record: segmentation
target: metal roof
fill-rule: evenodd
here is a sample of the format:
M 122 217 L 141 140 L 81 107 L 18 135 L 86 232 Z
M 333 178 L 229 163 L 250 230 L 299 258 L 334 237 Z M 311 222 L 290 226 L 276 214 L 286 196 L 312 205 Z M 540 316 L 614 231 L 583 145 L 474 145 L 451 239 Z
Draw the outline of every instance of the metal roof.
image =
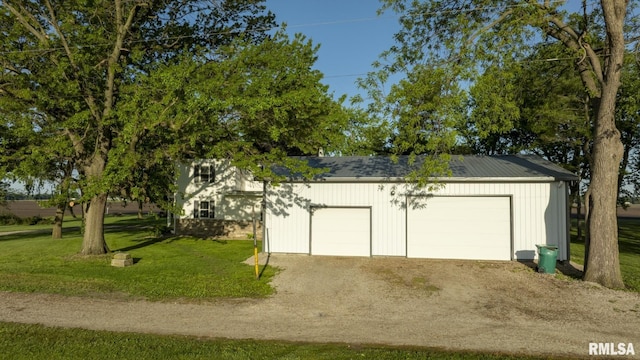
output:
M 439 178 L 443 181 L 574 181 L 578 180 L 577 176 L 569 171 L 553 163 L 533 155 L 466 156 L 459 156 L 453 155 L 449 165 L 452 173 L 451 177 Z M 415 162 L 410 163 L 408 156 L 399 156 L 395 162 L 391 157 L 377 156 L 349 156 L 345 157 L 296 157 L 300 160 L 306 161 L 308 165 L 314 168 L 325 168 L 329 171 L 315 177 L 312 181 L 404 181 L 409 174 L 420 167 L 423 157 L 416 157 Z M 302 180 L 301 176 L 292 176 L 285 168 L 274 168 L 275 173 L 289 177 L 290 181 Z

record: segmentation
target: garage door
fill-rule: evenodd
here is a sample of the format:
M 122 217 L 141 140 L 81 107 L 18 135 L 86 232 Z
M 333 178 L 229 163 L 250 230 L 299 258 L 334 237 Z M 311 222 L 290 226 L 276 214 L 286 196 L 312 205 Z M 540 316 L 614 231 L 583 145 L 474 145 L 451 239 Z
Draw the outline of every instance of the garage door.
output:
M 371 252 L 371 212 L 370 208 L 315 208 L 312 213 L 311 222 L 311 255 L 362 256 L 370 256 Z
M 417 258 L 475 259 L 488 260 L 511 260 L 511 206 L 509 197 L 444 197 L 434 197 L 410 198 L 407 222 L 407 256 Z

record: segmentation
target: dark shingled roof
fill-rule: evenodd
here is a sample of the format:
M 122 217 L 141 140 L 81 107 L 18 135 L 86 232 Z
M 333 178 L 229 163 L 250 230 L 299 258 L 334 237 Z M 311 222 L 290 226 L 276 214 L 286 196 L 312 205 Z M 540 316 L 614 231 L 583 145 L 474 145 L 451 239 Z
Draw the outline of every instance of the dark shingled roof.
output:
M 451 181 L 573 181 L 578 180 L 577 176 L 569 171 L 537 156 L 529 155 L 473 156 L 455 156 L 451 156 L 450 167 L 453 175 L 447 179 Z M 347 157 L 299 157 L 298 159 L 307 161 L 308 165 L 314 168 L 326 168 L 330 171 L 315 177 L 313 181 L 398 181 L 402 180 L 421 164 L 419 156 L 414 163 L 410 165 L 408 156 L 399 156 L 397 163 L 389 157 L 377 156 L 349 156 Z M 297 176 L 291 178 L 291 174 L 284 168 L 276 168 L 275 173 L 287 176 L 292 180 L 302 180 Z

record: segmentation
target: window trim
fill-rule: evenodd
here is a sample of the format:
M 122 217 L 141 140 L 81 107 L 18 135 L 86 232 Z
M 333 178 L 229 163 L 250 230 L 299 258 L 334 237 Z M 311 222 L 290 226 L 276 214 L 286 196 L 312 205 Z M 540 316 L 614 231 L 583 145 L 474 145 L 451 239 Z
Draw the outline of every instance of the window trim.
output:
M 215 219 L 215 201 L 211 200 L 196 200 L 194 202 L 193 219 Z M 207 209 L 203 209 L 202 204 L 206 204 Z M 203 216 L 203 212 L 205 212 L 206 216 Z
M 195 183 L 211 183 L 215 181 L 215 167 L 212 165 L 194 165 L 193 170 L 193 177 Z M 206 177 L 206 180 L 203 180 L 203 177 Z

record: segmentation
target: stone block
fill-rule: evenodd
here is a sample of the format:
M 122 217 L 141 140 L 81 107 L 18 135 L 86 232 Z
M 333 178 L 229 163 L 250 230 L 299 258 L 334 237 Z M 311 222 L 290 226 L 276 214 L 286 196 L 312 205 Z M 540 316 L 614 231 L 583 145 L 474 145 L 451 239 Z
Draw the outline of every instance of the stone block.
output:
M 124 267 L 133 265 L 133 258 L 131 258 L 130 254 L 126 253 L 116 253 L 113 257 L 111 262 L 111 266 L 118 267 Z

